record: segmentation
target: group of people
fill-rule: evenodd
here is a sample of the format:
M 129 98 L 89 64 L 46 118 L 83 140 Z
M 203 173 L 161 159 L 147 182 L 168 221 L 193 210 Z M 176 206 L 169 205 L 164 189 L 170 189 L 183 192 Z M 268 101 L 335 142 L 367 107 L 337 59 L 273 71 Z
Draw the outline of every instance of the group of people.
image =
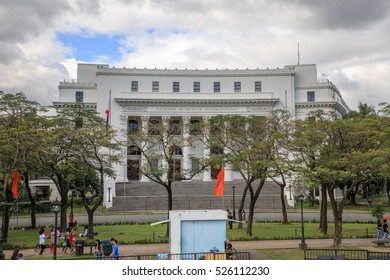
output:
M 112 250 L 109 256 L 115 260 L 118 260 L 119 258 L 119 247 L 118 242 L 115 238 L 111 238 L 110 242 L 112 246 Z M 97 260 L 101 260 L 103 255 L 102 244 L 102 242 L 98 239 L 96 239 L 95 248 L 95 256 Z
M 74 254 L 76 240 L 75 236 L 74 231 L 76 224 L 74 218 L 73 213 L 70 213 L 69 218 L 69 222 L 68 227 L 63 236 L 58 226 L 56 229 L 52 226 L 50 233 L 45 233 L 44 227 L 39 230 L 39 246 L 34 250 L 40 254 L 41 256 L 46 248 L 46 239 L 50 237 L 50 253 L 54 253 L 55 239 L 55 235 L 57 235 L 57 238 L 64 238 L 62 245 L 62 250 L 66 255 L 69 248 L 71 254 Z M 88 226 L 85 226 L 83 232 L 78 236 L 86 236 L 88 233 Z
M 383 240 L 389 237 L 388 228 L 387 220 L 385 219 L 384 219 L 382 224 L 381 220 L 378 220 L 377 223 L 377 239 L 378 241 L 381 237 Z

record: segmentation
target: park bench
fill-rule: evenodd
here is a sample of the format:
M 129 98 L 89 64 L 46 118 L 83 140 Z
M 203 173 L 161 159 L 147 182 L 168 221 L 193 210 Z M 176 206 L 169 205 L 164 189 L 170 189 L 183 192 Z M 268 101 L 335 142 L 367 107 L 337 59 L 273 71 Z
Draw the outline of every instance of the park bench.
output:
M 378 239 L 380 240 L 375 240 L 371 242 L 378 245 L 376 246 L 380 246 L 385 247 L 385 244 L 390 243 L 390 240 L 388 239 Z

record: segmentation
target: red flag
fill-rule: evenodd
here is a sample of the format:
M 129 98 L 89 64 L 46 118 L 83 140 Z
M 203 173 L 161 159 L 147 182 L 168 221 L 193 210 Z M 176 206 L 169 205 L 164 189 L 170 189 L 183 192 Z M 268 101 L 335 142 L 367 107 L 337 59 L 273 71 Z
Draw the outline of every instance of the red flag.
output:
M 218 173 L 217 178 L 217 182 L 214 188 L 214 195 L 217 196 L 223 196 L 224 194 L 224 167 L 222 167 L 221 171 Z
M 13 197 L 15 200 L 18 196 L 18 188 L 19 174 L 17 170 L 15 170 L 14 173 L 13 177 L 12 188 Z

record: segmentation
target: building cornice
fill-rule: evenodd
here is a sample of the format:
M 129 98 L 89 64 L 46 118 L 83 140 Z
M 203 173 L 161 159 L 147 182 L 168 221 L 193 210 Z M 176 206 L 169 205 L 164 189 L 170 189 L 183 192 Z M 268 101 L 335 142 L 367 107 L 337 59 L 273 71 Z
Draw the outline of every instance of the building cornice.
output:
M 244 105 L 249 104 L 263 104 L 272 105 L 278 102 L 279 98 L 244 99 L 243 98 L 239 99 L 233 99 L 235 100 L 229 99 L 183 99 L 185 98 L 177 99 L 155 98 L 151 99 L 133 98 L 113 98 L 117 103 L 121 105 L 136 104 L 157 104 L 161 105 L 162 104 L 168 105 L 177 104 L 188 104 L 186 105 L 203 104 L 205 105 L 210 104 L 240 104 Z
M 79 82 L 75 81 L 71 80 L 73 81 L 63 81 L 59 83 L 59 89 L 97 89 L 97 85 L 96 83 L 84 82 Z
M 193 69 L 158 69 L 118 68 L 108 68 L 102 67 L 97 69 L 96 75 L 105 75 L 128 76 L 152 76 L 175 77 L 238 77 L 243 76 L 247 77 L 256 76 L 291 76 L 295 73 L 289 69 L 222 69 L 217 69 L 211 70 L 207 69 L 203 70 Z
M 322 102 L 298 102 L 295 104 L 296 108 L 325 108 L 323 107 L 329 108 L 333 108 L 340 112 L 342 115 L 346 115 L 348 113 L 349 109 L 344 107 L 343 105 L 338 102 L 334 101 L 324 101 Z
M 66 102 L 60 101 L 56 102 L 53 102 L 53 106 L 56 108 L 63 108 L 69 106 L 75 105 L 76 104 L 80 104 L 84 106 L 86 108 L 91 108 L 96 109 L 97 107 L 97 103 L 95 102 L 86 102 L 78 103 L 70 101 Z

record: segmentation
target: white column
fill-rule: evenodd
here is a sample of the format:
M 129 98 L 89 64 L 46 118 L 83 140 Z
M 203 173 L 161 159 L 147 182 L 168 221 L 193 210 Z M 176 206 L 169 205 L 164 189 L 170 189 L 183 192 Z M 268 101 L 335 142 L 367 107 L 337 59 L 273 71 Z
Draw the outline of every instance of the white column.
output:
M 170 116 L 164 116 L 162 117 L 163 131 L 163 135 L 164 147 L 165 149 L 169 149 L 168 136 L 169 138 L 168 130 L 170 129 L 169 124 Z M 162 166 L 162 170 L 165 170 L 163 177 L 162 175 L 162 180 L 165 181 L 167 181 L 168 173 L 169 172 L 168 167 L 169 167 L 168 162 L 167 162 L 165 157 L 163 155 L 161 164 Z
M 211 176 L 211 169 L 212 168 L 208 167 L 204 170 L 203 175 L 203 181 L 212 181 Z M 205 160 L 209 158 L 210 154 L 210 148 L 205 145 L 204 148 L 203 155 Z M 210 134 L 210 130 L 207 128 L 206 127 L 204 143 L 205 141 L 205 144 L 208 140 L 209 134 Z M 203 117 L 203 122 L 207 124 L 209 122 L 209 118 L 211 117 L 205 116 L 207 117 Z
M 149 116 L 142 116 L 141 119 L 141 130 L 143 135 L 146 136 L 148 132 L 149 118 Z M 143 153 L 141 153 L 141 157 L 140 168 L 142 170 L 147 170 L 147 161 Z M 141 177 L 140 182 L 148 182 L 151 180 L 141 173 Z M 140 145 L 145 148 L 147 144 L 147 143 L 144 142 Z
M 183 129 L 183 145 L 182 149 L 183 155 L 183 169 L 182 171 L 185 178 L 190 175 L 191 171 L 190 150 L 190 146 L 188 141 L 190 134 L 190 121 L 191 117 L 189 116 L 184 116 L 182 117 Z M 187 181 L 192 181 L 190 180 L 184 180 Z

